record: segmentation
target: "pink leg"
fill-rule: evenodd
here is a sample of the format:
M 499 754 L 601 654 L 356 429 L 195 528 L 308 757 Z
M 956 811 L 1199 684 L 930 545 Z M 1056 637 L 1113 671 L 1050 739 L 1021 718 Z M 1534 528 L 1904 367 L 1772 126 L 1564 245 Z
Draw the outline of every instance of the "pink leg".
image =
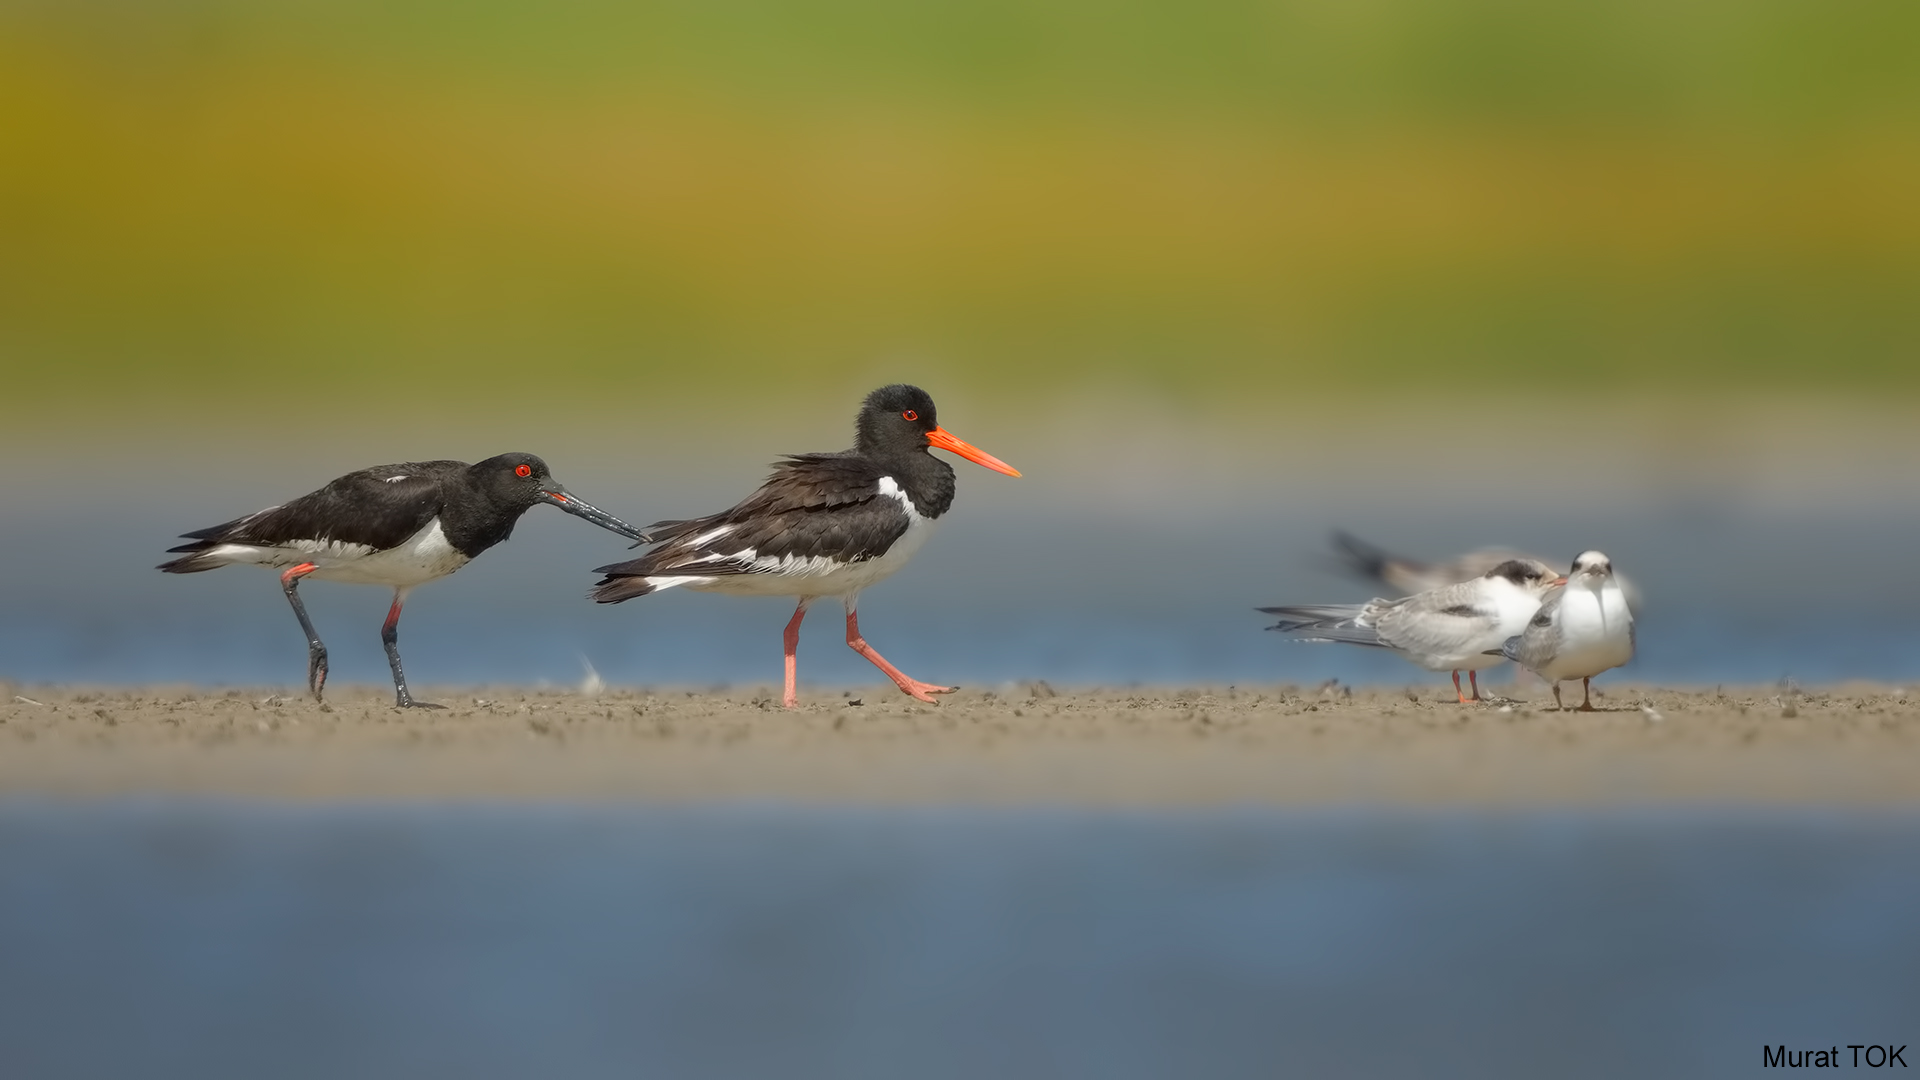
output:
M 1456 695 L 1459 703 L 1463 705 L 1469 703 L 1461 689 L 1458 670 L 1452 671 L 1452 680 L 1456 690 Z M 1477 684 L 1475 689 L 1477 697 Z
M 801 599 L 792 618 L 786 627 L 783 635 L 784 655 L 784 685 L 783 708 L 794 708 L 798 705 L 796 681 L 797 673 L 796 653 L 800 626 L 811 599 Z
M 907 676 L 887 661 L 862 638 L 859 631 L 856 611 L 850 607 L 847 612 L 847 644 L 883 671 L 903 692 L 916 699 L 930 703 L 936 700 L 930 695 L 951 693 L 958 689 L 920 682 Z
M 1477 670 L 1469 671 L 1469 679 L 1473 692 L 1472 701 L 1482 701 L 1483 699 L 1477 687 Z

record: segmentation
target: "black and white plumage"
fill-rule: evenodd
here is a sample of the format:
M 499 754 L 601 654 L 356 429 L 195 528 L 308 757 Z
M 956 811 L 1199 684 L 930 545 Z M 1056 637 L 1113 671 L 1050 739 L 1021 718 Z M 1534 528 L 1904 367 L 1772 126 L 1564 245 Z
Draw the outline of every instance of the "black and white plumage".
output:
M 761 487 L 734 507 L 705 517 L 660 522 L 645 530 L 655 547 L 637 559 L 596 569 L 605 576 L 588 595 L 600 603 L 615 603 L 674 587 L 733 594 L 798 597 L 799 604 L 785 634 L 785 706 L 797 706 L 795 654 L 799 624 L 814 599 L 838 597 L 846 608 L 848 644 L 887 673 L 902 691 L 925 702 L 954 689 L 911 680 L 869 647 L 859 633 L 856 608 L 859 592 L 896 572 L 917 551 L 953 502 L 956 478 L 950 465 L 928 453 L 931 448 L 946 449 L 985 467 L 1018 477 L 1019 471 L 953 436 L 938 425 L 933 401 L 922 389 L 892 384 L 867 396 L 857 418 L 855 447 L 847 451 L 793 455 L 781 461 Z
M 1551 567 L 1532 559 L 1515 559 L 1501 563 L 1472 580 L 1451 584 L 1396 600 L 1377 598 L 1364 605 L 1305 605 L 1262 607 L 1258 611 L 1283 617 L 1271 630 L 1292 634 L 1305 641 L 1329 641 L 1388 649 L 1431 671 L 1452 671 L 1457 696 L 1463 705 L 1467 700 L 1459 686 L 1458 671 L 1469 671 L 1476 701 L 1481 699 L 1477 688 L 1477 670 L 1501 662 L 1497 644 L 1523 629 L 1539 607 L 1545 591 L 1564 580 Z
M 1632 611 L 1607 555 L 1591 549 L 1577 557 L 1563 587 L 1551 590 L 1525 629 L 1505 642 L 1499 652 L 1551 682 L 1557 706 L 1564 709 L 1559 686 L 1561 680 L 1579 678 L 1583 681 L 1583 703 L 1579 711 L 1592 711 L 1590 678 L 1628 662 L 1635 653 L 1636 637 Z
M 546 502 L 633 540 L 642 536 L 636 529 L 566 491 L 537 455 L 510 452 L 470 465 L 463 461 L 441 460 L 377 466 L 342 476 L 308 495 L 221 524 L 183 534 L 191 542 L 168 550 L 184 556 L 157 567 L 171 574 L 197 573 L 243 562 L 282 570 L 282 587 L 309 641 L 308 689 L 320 700 L 327 674 L 327 655 L 297 593 L 302 578 L 388 586 L 395 595 L 382 632 L 400 707 L 415 706 L 405 682 L 397 646 L 397 623 L 407 594 L 417 586 L 452 573 L 489 548 L 507 539 L 521 516 L 535 505 Z

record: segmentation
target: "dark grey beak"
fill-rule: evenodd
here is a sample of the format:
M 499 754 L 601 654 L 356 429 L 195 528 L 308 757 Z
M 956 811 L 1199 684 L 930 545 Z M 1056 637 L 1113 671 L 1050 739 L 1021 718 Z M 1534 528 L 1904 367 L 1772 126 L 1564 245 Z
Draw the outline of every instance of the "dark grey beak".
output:
M 634 527 L 588 503 L 556 484 L 550 489 L 543 488 L 538 494 L 539 500 L 557 506 L 563 510 L 608 530 L 633 540 L 644 540 L 644 535 Z

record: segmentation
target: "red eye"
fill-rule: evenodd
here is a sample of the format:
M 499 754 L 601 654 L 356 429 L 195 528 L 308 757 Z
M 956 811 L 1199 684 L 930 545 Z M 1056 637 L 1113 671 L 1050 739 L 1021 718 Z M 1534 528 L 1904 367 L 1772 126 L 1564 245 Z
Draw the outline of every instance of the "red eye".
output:
M 523 478 L 529 477 L 533 471 L 528 464 L 520 464 L 514 470 L 516 475 Z
M 903 419 L 910 422 L 917 421 L 918 417 L 917 411 L 909 409 L 902 413 Z

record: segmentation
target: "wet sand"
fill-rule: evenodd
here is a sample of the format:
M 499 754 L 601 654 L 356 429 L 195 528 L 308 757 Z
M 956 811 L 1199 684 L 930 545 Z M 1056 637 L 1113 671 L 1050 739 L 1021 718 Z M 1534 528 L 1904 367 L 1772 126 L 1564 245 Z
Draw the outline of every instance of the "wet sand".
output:
M 0 796 L 112 797 L 163 794 L 302 800 L 520 799 L 682 801 L 720 800 L 947 804 L 1210 805 L 1779 803 L 1910 804 L 1920 801 L 1920 694 L 1889 687 L 1659 689 L 1614 685 L 1595 697 L 1600 713 L 1554 712 L 1544 690 L 1528 702 L 1462 707 L 1440 690 L 1267 687 L 1058 691 L 1041 684 L 963 691 L 931 707 L 878 687 L 810 692 L 799 711 L 780 710 L 773 688 L 729 690 L 629 689 L 596 694 L 516 688 L 424 688 L 445 709 L 398 711 L 384 687 L 338 687 L 323 706 L 282 692 L 164 687 L 94 689 L 0 684 Z

